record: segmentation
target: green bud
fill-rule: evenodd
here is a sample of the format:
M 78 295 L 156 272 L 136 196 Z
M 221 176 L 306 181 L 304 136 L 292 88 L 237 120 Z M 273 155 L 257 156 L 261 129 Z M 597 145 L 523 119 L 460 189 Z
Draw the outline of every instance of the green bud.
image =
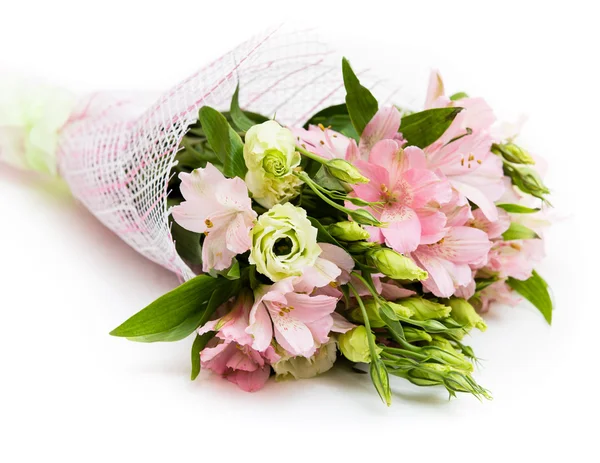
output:
M 350 221 L 344 221 L 342 222 L 338 222 L 331 225 L 328 228 L 329 233 L 335 238 L 345 241 L 356 241 L 365 240 L 369 238 L 370 234 L 357 223 Z
M 504 144 L 493 144 L 491 150 L 495 154 L 501 156 L 506 160 L 512 163 L 521 164 L 535 164 L 534 159 L 530 156 L 528 152 L 517 145 L 513 143 L 508 143 Z
M 550 193 L 549 189 L 545 186 L 537 172 L 530 167 L 511 164 L 504 162 L 504 173 L 511 178 L 512 183 L 525 193 L 529 194 L 540 199 L 545 199 L 544 196 Z
M 464 299 L 458 298 L 452 298 L 448 300 L 448 302 L 451 308 L 451 312 L 452 318 L 462 325 L 467 329 L 476 328 L 482 332 L 486 330 L 487 326 L 481 316 L 476 312 L 474 307 L 469 302 Z
M 436 346 L 426 346 L 421 349 L 421 353 L 444 363 L 466 371 L 473 371 L 473 365 L 461 354 L 455 351 L 451 345 L 449 351 Z
M 364 300 L 364 304 L 369 321 L 372 328 L 381 328 L 386 326 L 379 313 L 378 303 L 372 299 Z M 351 311 L 349 315 L 352 320 L 358 323 L 365 323 L 365 321 L 360 307 L 356 307 Z
M 391 302 L 387 301 L 386 305 L 390 307 L 396 315 L 402 317 L 406 318 L 410 318 L 414 315 L 414 311 L 409 307 L 406 306 L 399 303 Z
M 347 251 L 352 254 L 362 254 L 372 249 L 381 246 L 377 243 L 373 242 L 368 242 L 362 241 L 364 242 L 360 242 L 350 243 L 347 248 Z
M 357 168 L 347 161 L 339 158 L 335 158 L 328 161 L 326 165 L 330 173 L 337 179 L 350 184 L 364 183 L 368 183 L 369 179 L 363 176 Z
M 379 359 L 375 359 L 370 366 L 370 373 L 371 379 L 379 395 L 382 400 L 387 406 L 391 406 L 391 392 L 389 384 L 389 378 L 387 370 L 383 362 Z
M 368 259 L 369 263 L 385 275 L 393 279 L 404 280 L 422 280 L 428 278 L 428 273 L 422 269 L 411 259 L 388 248 L 378 248 L 368 253 Z
M 369 334 L 364 326 L 360 325 L 345 333 L 339 336 L 339 348 L 343 355 L 351 361 L 356 362 L 371 363 L 371 357 L 368 336 Z M 378 355 L 383 350 L 376 345 L 376 351 Z
M 442 319 L 448 317 L 452 308 L 420 297 L 409 297 L 411 298 L 402 299 L 401 304 L 413 311 L 414 314 L 413 319 L 423 321 L 433 319 Z
M 357 209 L 353 210 L 348 210 L 348 215 L 356 222 L 360 224 L 374 226 L 378 226 L 382 225 L 370 212 L 364 209 Z
M 407 326 L 403 326 L 404 333 L 407 341 L 410 342 L 423 341 L 432 342 L 432 336 L 428 333 L 426 331 L 422 330 L 412 327 Z

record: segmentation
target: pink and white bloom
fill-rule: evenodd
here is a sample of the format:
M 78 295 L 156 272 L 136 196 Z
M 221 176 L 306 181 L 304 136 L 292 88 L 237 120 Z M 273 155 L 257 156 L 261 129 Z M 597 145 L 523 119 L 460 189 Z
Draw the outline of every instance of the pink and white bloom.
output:
M 358 147 L 361 158 L 364 160 L 368 159 L 371 150 L 379 141 L 387 139 L 396 140 L 402 146 L 402 137 L 398 132 L 401 121 L 401 115 L 395 106 L 389 106 L 379 109 L 377 112 L 365 127 L 361 135 Z
M 229 267 L 234 257 L 249 250 L 252 244 L 250 233 L 257 215 L 252 209 L 246 186 L 243 180 L 237 177 L 229 179 L 224 177 L 222 173 L 209 162 L 205 168 L 196 169 L 191 174 L 183 173 L 179 175 L 181 182 L 180 189 L 185 201 L 173 208 L 172 213 L 176 222 L 184 228 L 193 232 L 206 234 L 202 249 L 203 271 L 207 272 L 211 270 L 223 270 Z
M 504 280 L 501 280 L 493 283 L 482 290 L 477 299 L 473 301 L 474 305 L 479 312 L 484 313 L 488 311 L 492 303 L 499 303 L 511 306 L 515 306 L 523 299 L 515 291 L 510 288 Z
M 440 139 L 425 149 L 428 165 L 432 169 L 439 169 L 448 179 L 453 187 L 482 209 L 483 213 L 494 222 L 497 218 L 497 212 L 493 203 L 500 198 L 504 191 L 502 160 L 490 151 L 493 140 L 490 131 L 495 118 L 492 110 L 482 98 L 464 98 L 455 102 L 445 96 L 441 76 L 435 70 L 431 77 L 426 102 L 426 109 L 453 106 L 464 108 L 456 117 L 449 128 Z
M 299 144 L 309 151 L 329 160 L 330 159 L 340 158 L 352 161 L 358 158 L 358 146 L 355 140 L 331 129 L 321 126 L 309 125 L 308 130 L 301 128 L 292 128 L 290 129 L 298 141 Z
M 363 200 L 383 203 L 380 207 L 369 209 L 380 222 L 390 223 L 388 227 L 368 227 L 372 241 L 385 243 L 396 251 L 403 253 L 414 251 L 419 244 L 435 242 L 443 236 L 446 218 L 438 209 L 439 205 L 449 201 L 452 194 L 450 186 L 446 180 L 427 168 L 424 152 L 415 146 L 402 149 L 396 140 L 382 140 L 375 145 L 370 153 L 368 162 L 357 160 L 356 165 L 370 181 L 366 184 L 354 185 L 354 194 Z M 347 207 L 353 206 L 348 202 Z
M 259 351 L 265 351 L 275 337 L 278 344 L 286 350 L 290 356 L 300 356 L 309 357 L 314 354 L 318 346 L 328 341 L 330 332 L 334 324 L 332 315 L 338 302 L 337 298 L 324 295 L 313 296 L 295 292 L 293 277 L 278 281 L 272 285 L 261 286 L 255 293 L 255 301 L 249 316 L 250 325 L 245 331 L 253 337 L 252 347 Z
M 512 277 L 519 280 L 525 280 L 531 277 L 534 267 L 538 265 L 545 255 L 543 241 L 539 239 L 530 239 L 527 240 L 498 241 L 494 243 L 490 251 L 487 264 L 484 270 L 495 274 L 502 278 Z
M 202 367 L 224 377 L 233 383 L 237 384 L 242 390 L 249 392 L 253 392 L 262 388 L 269 378 L 271 369 L 271 364 L 279 360 L 279 357 L 271 346 L 264 352 L 259 352 L 247 345 L 241 345 L 233 341 L 223 341 L 211 347 L 206 347 L 201 353 L 201 359 Z
M 485 264 L 491 244 L 486 233 L 474 228 L 461 226 L 451 228 L 443 239 L 434 244 L 419 246 L 411 255 L 418 265 L 429 273 L 429 277 L 422 282 L 424 287 L 438 297 L 451 297 L 458 288 L 471 286 L 473 279 L 471 265 L 478 266 Z
M 262 388 L 270 376 L 270 365 L 280 359 L 271 345 L 260 352 L 252 348 L 253 338 L 245 331 L 249 325 L 249 314 L 253 304 L 252 295 L 248 292 L 242 292 L 238 298 L 232 303 L 225 304 L 223 308 L 226 313 L 223 317 L 209 322 L 204 325 L 198 330 L 198 334 L 202 334 L 212 331 L 217 331 L 216 337 L 217 341 L 212 341 L 201 353 L 201 361 L 203 367 L 225 377 L 245 391 L 251 392 Z

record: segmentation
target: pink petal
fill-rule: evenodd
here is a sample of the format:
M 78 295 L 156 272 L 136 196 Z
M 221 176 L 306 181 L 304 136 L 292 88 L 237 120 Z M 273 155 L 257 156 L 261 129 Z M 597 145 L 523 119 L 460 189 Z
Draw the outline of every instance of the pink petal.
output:
M 409 297 L 416 294 L 414 291 L 403 288 L 393 281 L 382 283 L 382 289 L 381 294 L 386 300 L 393 301 L 403 298 Z
M 438 297 L 449 297 L 455 292 L 454 283 L 450 274 L 444 265 L 442 259 L 431 255 L 416 252 L 412 257 L 428 272 L 429 276 L 427 279 L 422 282 L 424 287 L 426 288 Z
M 402 148 L 396 141 L 387 139 L 379 142 L 372 148 L 369 157 L 369 164 L 378 166 L 385 174 L 379 175 L 376 179 L 369 175 L 364 173 L 365 169 L 361 166 L 358 167 L 363 171 L 363 174 L 379 185 L 384 184 L 392 187 L 402 180 L 403 174 L 409 167 L 407 158 Z
M 395 204 L 395 207 L 386 207 L 381 216 L 381 221 L 389 223 L 389 227 L 381 228 L 381 232 L 385 238 L 386 244 L 398 252 L 403 253 L 414 251 L 419 244 L 421 235 L 421 225 L 418 217 L 414 210 L 407 207 Z
M 202 254 L 203 272 L 209 272 L 212 268 L 218 271 L 226 269 L 230 266 L 233 258 L 237 253 L 229 250 L 227 246 L 227 228 L 222 227 L 208 233 L 204 241 L 202 248 Z
M 420 244 L 432 244 L 437 242 L 445 236 L 448 230 L 446 227 L 446 216 L 441 211 L 433 209 L 431 210 L 421 209 L 416 211 L 421 225 L 421 237 Z
M 320 257 L 327 260 L 332 262 L 341 269 L 347 272 L 351 272 L 354 267 L 354 260 L 349 253 L 342 248 L 338 246 L 332 244 L 326 243 L 318 243 L 322 251 Z
M 250 233 L 253 226 L 252 219 L 239 212 L 229 224 L 226 231 L 226 245 L 229 250 L 236 254 L 241 254 L 249 250 L 252 244 Z
M 346 318 L 336 312 L 332 312 L 331 316 L 333 320 L 333 324 L 331 327 L 331 331 L 339 333 L 344 333 L 357 326 L 349 322 L 348 322 Z
M 273 328 L 270 316 L 264 304 L 261 300 L 256 301 L 250 313 L 249 320 L 249 325 L 245 331 L 253 337 L 252 347 L 259 351 L 265 351 L 269 346 L 273 337 Z
M 399 111 L 393 106 L 390 106 L 379 109 L 375 115 L 364 129 L 359 142 L 359 149 L 362 156 L 366 156 L 374 145 L 381 140 L 393 138 L 398 132 L 401 117 Z
M 227 379 L 231 382 L 238 385 L 243 390 L 247 392 L 254 392 L 264 387 L 270 376 L 270 367 L 268 365 L 262 368 L 258 368 L 253 371 L 236 371 L 227 375 Z
M 444 84 L 441 75 L 438 70 L 432 70 L 430 74 L 429 82 L 427 92 L 425 104 L 425 109 L 432 108 L 435 101 L 439 98 L 445 95 Z
M 440 179 L 436 174 L 429 170 L 421 169 L 409 169 L 404 173 L 403 178 L 410 186 L 410 190 L 412 195 L 411 207 L 418 208 L 422 207 L 429 203 L 434 202 L 441 204 L 448 202 L 452 196 L 452 192 L 450 184 L 444 179 Z
M 289 315 L 281 312 L 282 315 L 272 312 L 271 315 L 275 331 L 275 337 L 277 341 L 287 352 L 293 356 L 302 356 L 309 357 L 315 352 L 316 348 L 312 333 L 306 324 L 301 322 Z

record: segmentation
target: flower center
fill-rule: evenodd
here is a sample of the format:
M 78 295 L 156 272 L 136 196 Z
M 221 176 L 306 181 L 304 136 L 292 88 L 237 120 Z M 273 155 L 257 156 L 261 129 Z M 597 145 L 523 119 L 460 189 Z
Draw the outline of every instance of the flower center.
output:
M 263 169 L 268 173 L 276 177 L 281 177 L 289 173 L 289 169 L 287 163 L 287 158 L 281 151 L 272 149 L 266 151 L 265 155 L 262 162 Z
M 289 255 L 291 251 L 293 244 L 289 237 L 278 238 L 275 243 L 273 247 L 273 251 L 276 256 L 282 256 Z

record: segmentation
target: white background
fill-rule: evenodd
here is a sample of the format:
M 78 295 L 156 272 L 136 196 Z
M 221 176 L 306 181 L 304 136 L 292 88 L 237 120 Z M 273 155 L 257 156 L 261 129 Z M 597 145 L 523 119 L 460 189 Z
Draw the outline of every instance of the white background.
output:
M 0 68 L 38 76 L 82 92 L 97 89 L 164 90 L 264 27 L 285 20 L 292 24 L 321 26 L 356 64 L 378 68 L 387 76 L 419 82 L 417 98 L 423 97 L 430 67 L 441 68 L 450 92 L 462 90 L 487 98 L 499 116 L 514 119 L 520 112 L 530 116 L 521 140 L 535 153 L 545 156 L 550 166 L 547 182 L 553 190 L 557 222 L 547 236 L 547 258 L 539 270 L 552 285 L 557 304 L 551 329 L 536 311 L 525 304 L 517 308 L 496 307 L 488 316 L 488 331 L 471 339 L 477 354 L 486 361 L 475 377 L 495 394 L 492 402 L 481 403 L 465 395 L 449 402 L 444 390 L 420 389 L 394 379 L 394 405 L 386 410 L 366 378 L 341 369 L 313 380 L 268 384 L 264 390 L 250 395 L 204 371 L 195 383 L 188 381 L 190 339 L 174 344 L 137 344 L 110 337 L 108 331 L 178 283 L 172 275 L 137 255 L 62 191 L 1 167 L 0 172 L 0 462 L 38 461 L 206 461 L 217 458 L 226 461 L 296 461 L 362 461 L 547 461 L 554 458 L 594 460 L 598 426 L 598 296 L 598 157 L 599 98 L 597 14 L 587 2 L 473 2 L 323 2 L 304 1 L 136 2 L 2 1 L 0 20 Z

